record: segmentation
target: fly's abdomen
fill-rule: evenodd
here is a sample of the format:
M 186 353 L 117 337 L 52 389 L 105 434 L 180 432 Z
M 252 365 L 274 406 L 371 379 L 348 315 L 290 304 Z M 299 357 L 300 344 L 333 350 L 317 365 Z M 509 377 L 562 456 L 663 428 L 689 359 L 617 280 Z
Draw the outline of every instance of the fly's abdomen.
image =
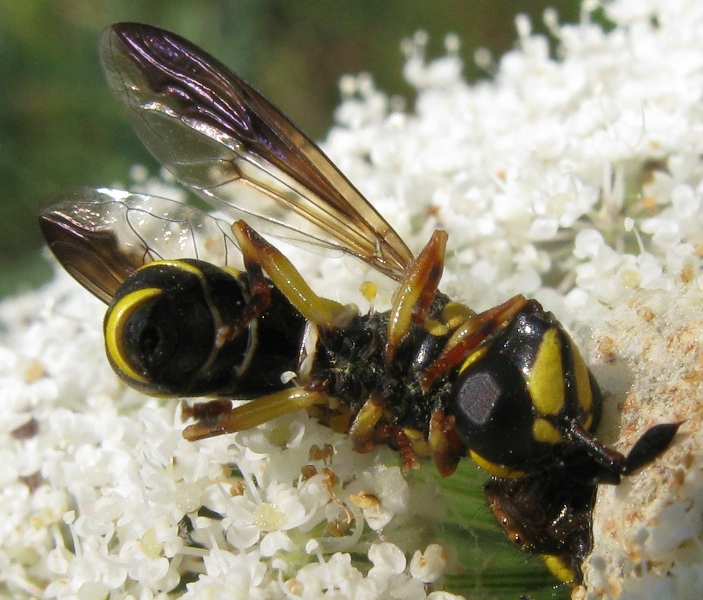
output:
M 275 328 L 286 324 L 284 334 L 289 334 L 302 319 L 292 307 L 274 293 L 276 300 L 260 318 L 246 322 L 244 313 L 248 300 L 248 288 L 237 271 L 219 268 L 207 262 L 188 260 L 156 261 L 141 268 L 125 281 L 113 299 L 104 321 L 107 355 L 114 369 L 125 382 L 145 393 L 158 396 L 188 396 L 259 393 L 259 386 L 249 390 L 247 373 L 255 368 L 273 370 L 278 364 L 295 365 L 297 351 L 292 348 L 301 337 L 283 343 L 271 357 L 263 358 L 259 335 L 263 331 L 267 346 L 271 346 Z M 286 309 L 289 313 L 287 321 L 279 314 Z M 283 361 L 281 352 L 291 354 Z
M 237 390 L 237 398 L 252 398 L 275 392 L 289 385 L 281 378 L 284 374 L 298 371 L 301 348 L 306 322 L 302 315 L 289 303 L 279 289 L 274 287 L 271 291 L 270 305 L 256 321 L 255 338 L 250 348 L 249 361 L 239 378 Z

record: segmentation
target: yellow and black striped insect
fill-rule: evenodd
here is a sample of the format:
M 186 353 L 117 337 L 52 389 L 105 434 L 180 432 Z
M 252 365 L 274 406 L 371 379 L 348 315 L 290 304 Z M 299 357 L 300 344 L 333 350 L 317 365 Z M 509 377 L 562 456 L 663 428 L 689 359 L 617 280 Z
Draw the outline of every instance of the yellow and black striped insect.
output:
M 118 191 L 83 189 L 66 192 L 39 216 L 42 230 L 57 259 L 78 281 L 109 306 L 104 323 L 107 356 L 118 375 L 131 386 L 156 397 L 214 396 L 213 401 L 193 405 L 188 413 L 196 421 L 183 431 L 189 441 L 242 430 L 303 408 L 337 431 L 348 432 L 359 452 L 385 442 L 399 450 L 405 469 L 417 467 L 416 455 L 430 456 L 445 477 L 466 454 L 495 477 L 486 489 L 490 505 L 510 539 L 521 548 L 545 556 L 553 572 L 564 581 L 579 579 L 580 562 L 590 549 L 592 507 L 597 484 L 612 484 L 658 457 L 670 444 L 679 424 L 661 424 L 646 430 L 627 457 L 603 445 L 593 434 L 601 415 L 601 392 L 577 348 L 559 322 L 536 302 L 520 295 L 479 314 L 439 293 L 447 233 L 438 230 L 415 258 L 395 231 L 305 135 L 256 91 L 212 57 L 180 37 L 150 26 L 129 23 L 112 26 L 102 35 L 101 54 L 108 83 L 145 145 L 171 173 L 232 221 L 221 220 L 180 202 Z M 282 253 L 258 235 L 247 222 L 287 239 L 302 239 L 351 254 L 399 283 L 390 311 L 359 314 L 358 309 L 316 295 Z M 241 252 L 244 270 L 233 269 L 231 258 Z M 229 399 L 251 399 L 234 409 Z

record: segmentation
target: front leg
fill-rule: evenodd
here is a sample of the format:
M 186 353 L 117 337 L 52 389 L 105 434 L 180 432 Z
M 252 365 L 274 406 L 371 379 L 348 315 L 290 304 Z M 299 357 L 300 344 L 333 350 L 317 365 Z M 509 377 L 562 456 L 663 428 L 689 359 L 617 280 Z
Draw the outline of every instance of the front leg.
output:
M 237 221 L 232 225 L 232 229 L 244 257 L 248 273 L 263 270 L 273 283 L 285 296 L 292 305 L 309 321 L 320 327 L 329 328 L 345 327 L 358 312 L 355 306 L 346 305 L 318 296 L 310 287 L 288 259 L 277 249 L 260 236 L 243 221 Z

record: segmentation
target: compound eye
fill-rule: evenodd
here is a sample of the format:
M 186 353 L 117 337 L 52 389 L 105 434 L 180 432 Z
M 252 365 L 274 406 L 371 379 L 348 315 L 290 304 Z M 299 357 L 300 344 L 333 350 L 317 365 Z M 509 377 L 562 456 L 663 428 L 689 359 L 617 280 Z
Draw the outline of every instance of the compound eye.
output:
M 537 467 L 545 452 L 535 441 L 533 434 L 534 411 L 532 401 L 524 383 L 523 377 L 510 358 L 493 349 L 489 350 L 461 372 L 454 385 L 451 410 L 456 419 L 456 431 L 471 452 L 473 460 L 492 474 L 501 477 L 513 477 L 516 471 L 528 472 Z

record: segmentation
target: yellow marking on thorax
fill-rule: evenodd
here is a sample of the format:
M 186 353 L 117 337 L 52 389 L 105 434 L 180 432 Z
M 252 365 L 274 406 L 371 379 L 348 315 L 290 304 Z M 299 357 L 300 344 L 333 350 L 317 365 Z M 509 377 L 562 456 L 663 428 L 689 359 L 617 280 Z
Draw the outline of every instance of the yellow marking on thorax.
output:
M 526 475 L 523 471 L 507 468 L 492 462 L 484 458 L 473 450 L 470 450 L 469 453 L 471 458 L 478 466 L 492 475 L 501 478 L 517 478 Z
M 550 328 L 545 333 L 539 345 L 535 360 L 526 379 L 526 384 L 534 406 L 538 413 L 544 415 L 558 415 L 563 409 L 565 397 L 564 376 L 562 357 L 562 350 L 557 328 Z
M 481 358 L 486 354 L 488 348 L 484 346 L 470 353 L 462 364 L 459 371 L 460 373 L 467 369 L 471 365 L 477 361 Z
M 532 434 L 535 441 L 555 445 L 563 442 L 563 438 L 555 426 L 545 419 L 538 418 L 534 420 L 532 428 Z

